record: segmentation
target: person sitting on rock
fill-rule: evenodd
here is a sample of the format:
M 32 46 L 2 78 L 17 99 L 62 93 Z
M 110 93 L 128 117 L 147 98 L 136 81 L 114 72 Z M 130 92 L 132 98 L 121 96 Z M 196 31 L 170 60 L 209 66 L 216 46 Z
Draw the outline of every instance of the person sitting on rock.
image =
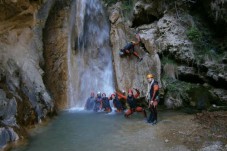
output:
M 137 52 L 135 52 L 134 48 L 135 46 L 140 44 L 140 39 L 137 35 L 138 42 L 132 41 L 128 43 L 123 47 L 125 48 L 120 49 L 119 55 L 123 57 L 124 56 L 134 54 L 132 55 L 136 56 L 139 61 L 142 61 L 143 58 L 140 57 Z
M 104 111 L 108 113 L 112 111 L 110 105 L 108 97 L 107 98 L 105 93 L 103 93 L 102 96 L 102 107 L 104 110 Z
M 84 110 L 93 110 L 94 109 L 95 101 L 95 96 L 94 92 L 91 92 L 91 94 L 89 98 L 87 100 L 84 108 L 86 109 Z
M 101 92 L 99 92 L 98 91 L 97 96 L 95 100 L 95 104 L 94 111 L 96 112 L 101 111 L 102 107 L 102 99 Z
M 138 89 L 135 89 L 137 93 L 138 94 L 133 95 L 133 90 L 131 89 L 128 90 L 128 95 L 127 97 L 122 94 L 118 92 L 116 93 L 125 100 L 126 100 L 127 104 L 129 105 L 129 109 L 126 111 L 125 116 L 126 117 L 128 117 L 135 112 L 142 112 L 145 118 L 147 117 L 147 115 L 145 109 L 139 106 L 137 106 L 136 99 L 137 98 L 139 97 L 140 93 Z
M 121 102 L 119 100 L 117 95 L 115 94 L 117 93 L 111 95 L 111 99 L 113 99 L 113 104 L 116 109 L 118 109 L 115 111 L 119 113 L 123 111 L 123 108 Z

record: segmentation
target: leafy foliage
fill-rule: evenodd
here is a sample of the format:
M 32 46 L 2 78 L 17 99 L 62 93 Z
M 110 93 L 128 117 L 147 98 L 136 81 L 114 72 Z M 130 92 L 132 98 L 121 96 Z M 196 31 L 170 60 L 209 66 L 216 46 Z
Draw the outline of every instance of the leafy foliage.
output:
M 201 38 L 202 38 L 200 31 L 195 27 L 191 27 L 187 32 L 187 35 L 190 40 L 194 42 L 201 42 Z
M 133 0 L 103 0 L 103 2 L 109 6 L 118 3 L 116 2 L 121 2 L 121 8 L 123 15 L 127 18 L 125 19 L 130 19 L 131 17 L 134 5 L 134 3 L 137 1 Z
M 116 3 L 121 0 L 103 0 L 107 5 L 111 5 Z
M 195 52 L 196 59 L 201 63 L 205 62 L 206 61 L 211 61 L 218 60 L 220 56 L 218 54 L 216 51 L 215 47 L 212 45 L 211 38 L 211 34 L 210 36 L 209 31 L 207 31 L 204 29 L 199 29 L 194 26 L 190 28 L 189 29 L 187 32 L 187 36 L 193 43 L 194 47 L 196 51 Z

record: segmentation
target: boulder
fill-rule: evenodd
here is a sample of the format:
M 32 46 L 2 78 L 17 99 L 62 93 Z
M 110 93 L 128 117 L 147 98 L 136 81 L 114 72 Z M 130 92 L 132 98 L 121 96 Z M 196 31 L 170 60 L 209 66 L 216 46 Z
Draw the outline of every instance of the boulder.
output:
M 15 141 L 19 139 L 19 137 L 17 133 L 11 128 L 4 128 L 0 127 L 0 148 L 2 148 L 9 142 Z
M 17 140 L 19 136 L 12 130 L 16 127 L 19 132 L 21 127 L 37 123 L 38 121 L 42 119 L 48 114 L 53 112 L 54 104 L 50 94 L 47 90 L 43 80 L 44 72 L 43 68 L 44 64 L 43 51 L 43 41 L 42 34 L 44 25 L 50 10 L 54 2 L 53 0 L 43 2 L 41 6 L 41 1 L 37 1 L 19 0 L 21 1 L 13 0 L 11 1 L 5 1 L 0 6 L 2 12 L 0 16 L 1 23 L 0 30 L 0 107 L 0 123 L 1 127 L 0 134 L 0 148 L 5 145 L 6 142 Z M 40 110 L 34 110 L 38 106 Z
M 227 105 L 227 90 L 221 89 L 211 89 L 210 92 L 219 99 L 222 103 L 223 104 Z M 220 105 L 218 104 L 217 104 L 215 105 Z
M 173 14 L 169 13 L 163 16 L 157 23 L 157 33 L 156 42 L 158 46 L 159 53 L 164 53 L 164 55 L 170 55 L 175 60 L 179 62 L 183 62 L 188 64 L 192 64 L 195 60 L 195 57 L 193 52 L 194 48 L 192 43 L 188 38 L 186 34 L 187 29 Z M 189 15 L 187 21 L 190 23 L 191 18 Z

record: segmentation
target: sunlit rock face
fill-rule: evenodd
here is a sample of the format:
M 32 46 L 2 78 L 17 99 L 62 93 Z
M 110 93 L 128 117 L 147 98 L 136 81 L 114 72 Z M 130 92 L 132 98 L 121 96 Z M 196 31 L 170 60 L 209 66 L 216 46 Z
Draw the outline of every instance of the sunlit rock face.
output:
M 125 20 L 120 10 L 120 5 L 119 3 L 109 9 L 110 18 L 111 24 L 111 33 L 110 31 L 111 36 L 110 38 L 112 46 L 113 51 L 114 63 L 114 68 L 115 72 L 116 82 L 117 89 L 126 91 L 130 88 L 138 88 L 141 92 L 141 96 L 145 95 L 147 87 L 146 75 L 151 72 L 159 82 L 161 86 L 160 80 L 161 66 L 159 57 L 157 53 L 157 48 L 153 45 L 154 41 L 155 33 L 152 29 L 149 31 L 149 35 L 145 32 L 140 35 L 143 41 L 146 45 L 150 54 L 145 52 L 137 45 L 135 51 L 144 59 L 140 62 L 138 62 L 137 58 L 132 55 L 127 57 L 121 58 L 119 55 L 119 50 L 125 46 L 128 42 L 133 41 L 137 41 L 134 29 L 130 28 L 128 24 L 123 20 Z
M 47 87 L 51 93 L 53 98 L 55 101 L 55 105 L 57 109 L 62 110 L 60 109 L 65 109 L 67 106 L 67 87 L 68 73 L 67 56 L 68 34 L 69 20 L 70 6 L 70 2 L 68 1 L 63 1 L 65 2 L 58 0 L 60 1 L 56 1 L 52 9 L 51 10 L 46 22 L 43 35 L 44 51 L 44 55 L 45 63 L 44 67 L 45 71 L 45 82 Z

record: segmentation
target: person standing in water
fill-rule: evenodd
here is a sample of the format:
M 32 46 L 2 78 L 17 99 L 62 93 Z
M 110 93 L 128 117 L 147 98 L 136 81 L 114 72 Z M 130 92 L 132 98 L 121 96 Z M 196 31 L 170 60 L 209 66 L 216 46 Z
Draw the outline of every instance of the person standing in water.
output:
M 110 105 L 108 96 L 107 98 L 105 93 L 103 93 L 102 96 L 102 107 L 104 110 L 104 111 L 108 113 L 112 111 Z
M 87 110 L 93 110 L 94 109 L 95 101 L 95 96 L 94 92 L 91 92 L 91 94 L 89 98 L 87 99 L 84 109 Z
M 99 92 L 98 91 L 97 96 L 95 100 L 95 104 L 94 111 L 96 112 L 101 111 L 102 107 L 102 99 L 101 92 Z
M 159 88 L 158 83 L 155 79 L 154 81 L 154 76 L 152 74 L 148 74 L 147 77 L 148 84 L 147 97 L 150 113 L 149 117 L 147 121 L 149 123 L 153 124 L 153 125 L 157 123 L 157 107 L 159 100 Z

